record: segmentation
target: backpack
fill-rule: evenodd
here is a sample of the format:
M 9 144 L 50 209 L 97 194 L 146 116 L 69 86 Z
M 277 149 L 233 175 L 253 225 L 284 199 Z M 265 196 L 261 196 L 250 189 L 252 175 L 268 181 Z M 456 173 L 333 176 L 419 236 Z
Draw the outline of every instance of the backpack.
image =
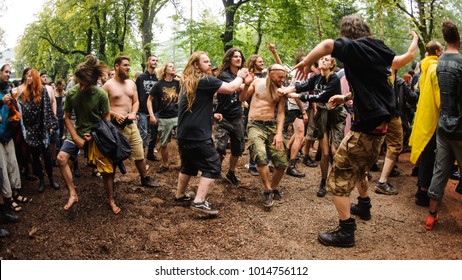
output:
M 125 168 L 123 165 L 123 160 L 128 159 L 131 153 L 130 143 L 127 138 L 123 136 L 121 132 L 109 121 L 105 119 L 95 125 L 92 129 L 91 134 L 98 148 L 102 154 L 113 161 L 114 165 L 118 165 L 122 173 L 125 174 Z

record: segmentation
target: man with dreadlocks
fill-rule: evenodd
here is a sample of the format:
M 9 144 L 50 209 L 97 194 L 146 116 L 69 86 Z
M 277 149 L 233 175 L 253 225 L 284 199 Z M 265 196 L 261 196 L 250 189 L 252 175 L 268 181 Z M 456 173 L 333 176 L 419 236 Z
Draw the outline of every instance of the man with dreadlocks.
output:
M 228 83 L 211 76 L 211 65 L 210 60 L 205 52 L 200 51 L 192 54 L 185 67 L 180 82 L 180 93 L 177 135 L 181 161 L 181 167 L 178 180 L 178 184 L 175 198 L 175 202 L 180 203 L 189 202 L 194 199 L 185 193 L 185 191 L 191 176 L 196 176 L 199 170 L 202 172 L 196 196 L 190 206 L 192 210 L 210 215 L 218 215 L 218 210 L 212 208 L 206 199 L 206 197 L 214 180 L 221 177 L 221 161 L 213 142 L 212 138 L 213 106 L 213 97 L 216 91 L 225 94 L 232 94 L 239 88 L 244 81 L 247 85 L 252 81 L 253 77 L 249 75 L 248 69 L 243 68 L 238 71 L 235 79 Z
M 109 120 L 109 101 L 107 93 L 101 88 L 97 86 L 97 80 L 107 70 L 107 66 L 100 61 L 98 61 L 92 55 L 88 55 L 85 61 L 78 65 L 75 72 L 75 79 L 78 84 L 70 89 L 67 95 L 64 106 L 64 122 L 70 134 L 68 138 L 63 144 L 57 158 L 58 163 L 69 191 L 69 198 L 67 203 L 63 209 L 68 210 L 79 201 L 68 162 L 70 160 L 74 161 L 78 155 L 79 150 L 83 148 L 87 142 L 88 152 L 88 158 L 91 163 L 95 164 L 102 175 L 107 194 L 108 204 L 114 214 L 118 214 L 121 210 L 116 204 L 113 197 L 113 177 L 114 169 L 110 160 L 103 156 L 96 146 L 90 134 L 92 127 L 104 118 Z M 71 119 L 72 111 L 76 114 L 75 126 Z

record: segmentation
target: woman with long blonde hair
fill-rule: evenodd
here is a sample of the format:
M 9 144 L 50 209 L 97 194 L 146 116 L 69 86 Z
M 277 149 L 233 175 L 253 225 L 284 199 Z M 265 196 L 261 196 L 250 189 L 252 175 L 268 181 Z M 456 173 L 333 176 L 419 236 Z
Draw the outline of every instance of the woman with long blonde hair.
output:
M 244 81 L 246 86 L 250 84 L 253 78 L 249 73 L 248 69 L 244 68 L 239 70 L 235 79 L 229 83 L 224 82 L 212 76 L 210 59 L 205 52 L 200 51 L 192 54 L 185 67 L 180 80 L 180 92 L 177 136 L 181 162 L 181 166 L 175 199 L 176 203 L 191 203 L 191 209 L 209 215 L 218 215 L 218 210 L 212 208 L 206 199 L 211 185 L 215 179 L 221 178 L 221 162 L 212 139 L 213 105 L 213 96 L 218 91 L 225 94 L 231 94 L 239 88 Z M 191 177 L 197 175 L 200 169 L 202 173 L 195 198 L 184 193 Z
M 31 152 L 33 160 L 33 167 L 35 175 L 39 177 L 39 183 L 38 192 L 43 192 L 45 187 L 43 169 L 40 159 L 40 155 L 44 157 L 45 167 L 51 187 L 55 189 L 60 189 L 59 184 L 54 180 L 50 147 L 50 141 L 54 131 L 57 129 L 57 119 L 53 112 L 50 98 L 46 89 L 42 84 L 38 70 L 32 68 L 26 73 L 25 78 L 24 89 L 19 99 L 21 114 L 21 126 L 24 138 Z

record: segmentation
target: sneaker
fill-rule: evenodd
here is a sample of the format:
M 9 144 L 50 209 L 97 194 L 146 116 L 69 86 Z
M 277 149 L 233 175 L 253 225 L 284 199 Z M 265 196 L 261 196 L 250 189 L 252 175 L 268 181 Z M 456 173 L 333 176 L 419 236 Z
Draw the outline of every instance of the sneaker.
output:
M 258 171 L 256 167 L 249 167 L 248 170 L 252 176 L 259 176 L 259 175 Z
M 174 198 L 174 202 L 179 203 L 189 202 L 193 201 L 194 198 L 195 197 L 188 194 L 186 194 L 181 197 L 177 198 L 177 197 Z
M 280 193 L 277 189 L 273 189 L 273 199 L 277 200 L 281 200 L 282 198 L 281 194 Z
M 283 137 L 286 139 L 290 139 L 290 137 L 287 132 L 283 132 Z
M 264 199 L 263 201 L 264 207 L 269 208 L 271 208 L 273 205 L 273 191 L 265 191 L 264 194 Z
M 398 194 L 398 192 L 396 188 L 394 186 L 387 182 L 384 183 L 378 182 L 377 183 L 375 190 L 376 193 L 388 195 L 394 195 Z
M 207 201 L 203 201 L 205 202 L 200 202 L 198 203 L 192 202 L 190 206 L 191 210 L 209 215 L 218 215 L 219 211 L 215 209 L 212 208 L 210 203 Z
M 240 182 L 237 178 L 234 172 L 228 171 L 227 175 L 226 173 L 226 178 L 228 182 L 234 185 L 238 186 L 240 183 Z
M 453 180 L 460 180 L 461 176 L 459 172 L 460 171 L 455 171 L 450 175 L 450 179 Z
M 426 220 L 425 227 L 426 230 L 432 230 L 435 224 L 438 220 L 438 216 L 437 214 L 434 218 L 432 215 L 428 215 Z

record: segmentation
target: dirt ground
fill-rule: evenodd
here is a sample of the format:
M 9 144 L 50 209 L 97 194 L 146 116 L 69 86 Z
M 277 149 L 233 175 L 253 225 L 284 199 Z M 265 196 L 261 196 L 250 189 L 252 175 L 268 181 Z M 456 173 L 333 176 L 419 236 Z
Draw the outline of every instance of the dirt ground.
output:
M 262 206 L 262 192 L 260 179 L 249 174 L 244 166 L 248 159 L 248 153 L 239 160 L 237 176 L 249 187 L 237 188 L 221 180 L 216 181 L 209 199 L 220 211 L 219 217 L 212 219 L 204 218 L 184 206 L 174 205 L 173 200 L 179 170 L 172 170 L 160 175 L 156 173 L 159 162 L 149 162 L 149 174 L 163 186 L 151 189 L 141 187 L 138 174 L 133 163 L 127 162 L 128 174 L 118 177 L 116 201 L 122 209 L 121 215 L 113 215 L 106 203 L 102 180 L 91 176 L 90 168 L 82 168 L 82 176 L 75 179 L 80 202 L 69 213 L 62 210 L 69 194 L 58 169 L 54 171 L 62 187 L 58 192 L 48 187 L 43 194 L 37 194 L 37 182 L 23 181 L 23 193 L 34 199 L 20 211 L 21 222 L 14 224 L 3 224 L 10 232 L 12 236 L 0 240 L 0 257 L 4 259 L 125 259 L 173 260 L 178 259 L 229 259 L 242 260 L 283 259 L 287 260 L 352 259 L 462 259 L 462 196 L 454 192 L 456 181 L 449 182 L 440 212 L 440 220 L 433 231 L 426 231 L 423 226 L 428 209 L 414 205 L 414 195 L 416 188 L 416 178 L 410 176 L 412 165 L 408 162 L 409 154 L 401 155 L 398 167 L 402 175 L 389 181 L 399 189 L 399 195 L 388 196 L 371 193 L 372 205 L 372 219 L 367 222 L 357 219 L 356 246 L 348 249 L 325 247 L 317 242 L 317 233 L 337 227 L 338 219 L 330 194 L 323 198 L 315 197 L 321 176 L 318 168 L 307 168 L 299 162 L 298 167 L 306 174 L 306 178 L 295 178 L 285 174 L 280 187 L 283 199 L 276 202 L 272 211 L 265 211 Z M 171 151 L 171 164 L 178 164 L 176 143 L 172 142 L 169 147 Z M 191 191 L 195 191 L 198 178 L 191 181 Z M 379 176 L 379 172 L 373 172 L 372 187 Z M 225 161 L 223 171 L 224 176 L 228 165 Z M 355 200 L 357 192 L 350 197 Z M 384 161 L 381 156 L 379 166 Z M 79 165 L 84 166 L 82 158 Z

